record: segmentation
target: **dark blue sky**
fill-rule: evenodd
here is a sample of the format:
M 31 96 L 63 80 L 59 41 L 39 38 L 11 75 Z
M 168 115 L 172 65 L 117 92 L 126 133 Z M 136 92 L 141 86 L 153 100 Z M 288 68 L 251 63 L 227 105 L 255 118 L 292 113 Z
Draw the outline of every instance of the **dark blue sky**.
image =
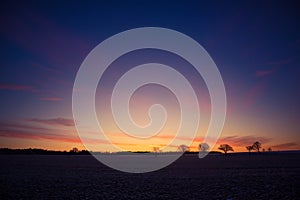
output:
M 279 131 L 273 137 L 277 137 L 283 131 L 289 136 L 285 143 L 299 139 L 300 99 L 300 65 L 300 10 L 296 2 L 290 1 L 33 1 L 21 2 L 7 1 L 0 4 L 0 40 L 1 44 L 0 93 L 1 102 L 0 115 L 0 121 L 15 121 L 35 118 L 48 119 L 72 117 L 71 102 L 72 89 L 76 74 L 83 60 L 90 50 L 107 38 L 122 31 L 134 28 L 151 26 L 170 28 L 181 32 L 195 39 L 205 48 L 214 60 L 222 74 L 227 92 L 229 114 L 236 125 L 241 119 L 252 122 L 243 130 L 242 128 L 230 129 L 236 134 L 241 131 L 256 135 L 261 134 L 267 138 L 265 131 Z M 263 124 L 268 127 L 250 130 L 246 128 L 255 126 L 259 127 Z M 2 132 L 9 128 L 1 127 Z

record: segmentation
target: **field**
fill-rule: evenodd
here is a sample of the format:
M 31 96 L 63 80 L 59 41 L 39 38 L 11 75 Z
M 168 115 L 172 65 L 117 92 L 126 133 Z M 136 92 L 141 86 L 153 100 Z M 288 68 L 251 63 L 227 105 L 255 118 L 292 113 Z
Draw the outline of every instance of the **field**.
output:
M 169 166 L 156 172 L 141 174 L 132 174 L 115 171 L 103 165 L 89 155 L 0 155 L 0 199 L 233 199 L 299 199 L 300 177 L 300 170 L 299 153 L 291 154 L 272 154 L 250 155 L 246 154 L 228 155 L 210 155 L 201 160 L 195 155 L 185 155 Z

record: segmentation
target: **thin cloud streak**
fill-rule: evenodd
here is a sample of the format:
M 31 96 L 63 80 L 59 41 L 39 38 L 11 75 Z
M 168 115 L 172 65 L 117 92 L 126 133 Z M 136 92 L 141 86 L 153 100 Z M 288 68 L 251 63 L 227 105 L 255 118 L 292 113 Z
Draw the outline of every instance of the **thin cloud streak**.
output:
M 49 60 L 53 65 L 60 66 L 64 66 L 73 69 L 74 65 L 69 61 L 81 61 L 84 57 L 86 53 L 90 48 L 90 43 L 76 34 L 65 28 L 60 26 L 52 21 L 39 15 L 35 11 L 27 9 L 29 10 L 21 10 L 23 18 L 16 18 L 18 17 L 13 15 L 5 16 L 8 20 L 4 21 L 1 26 L 8 27 L 3 33 L 4 37 L 8 40 L 15 43 L 20 47 L 29 52 L 33 54 L 38 55 L 42 58 Z M 18 34 L 22 31 L 22 35 Z M 14 23 L 9 23 L 14 20 Z
M 255 76 L 258 77 L 262 77 L 270 75 L 274 73 L 276 71 L 273 69 L 271 70 L 260 70 L 256 71 Z
M 79 138 L 71 137 L 60 135 L 51 134 L 47 133 L 45 134 L 44 132 L 32 133 L 27 131 L 13 130 L 0 130 L 0 137 L 17 138 L 25 139 L 44 140 L 44 139 L 51 140 L 55 140 L 61 142 L 77 143 L 81 143 Z
M 20 91 L 24 91 L 35 92 L 36 90 L 31 86 L 26 85 L 10 84 L 0 84 L 0 90 L 5 90 Z
M 1 127 L 0 129 L 5 129 L 9 130 L 22 129 L 34 131 L 38 130 L 39 131 L 49 131 L 49 129 L 41 127 L 34 126 L 30 125 L 21 124 L 17 123 L 4 122 L 0 122 L 0 127 Z
M 0 122 L 0 137 L 13 138 L 27 139 L 38 140 L 53 140 L 59 142 L 64 142 L 81 144 L 81 141 L 79 137 L 75 134 L 73 134 L 77 131 L 72 127 L 72 129 L 68 130 L 60 129 L 56 129 L 37 127 L 32 125 L 28 125 Z M 90 144 L 107 144 L 107 140 L 95 139 L 83 138 L 85 142 L 87 142 Z
M 65 100 L 63 98 L 55 97 L 49 97 L 45 98 L 40 98 L 40 100 L 45 101 L 60 101 Z
M 274 145 L 271 147 L 276 150 L 277 149 L 290 149 L 299 148 L 299 144 L 292 142 L 287 142 L 289 143 L 285 143 Z
M 281 66 L 289 64 L 293 61 L 294 57 L 292 57 L 285 59 L 281 60 L 277 60 L 273 61 L 267 63 L 267 65 L 274 66 Z
M 233 136 L 229 136 L 221 138 L 218 142 L 219 143 L 226 143 L 230 144 L 234 146 L 242 146 L 240 147 L 251 145 L 255 142 L 258 141 L 262 143 L 267 143 L 271 141 L 273 139 L 259 136 L 258 137 L 254 136 L 241 136 L 235 135 Z
M 71 127 L 75 126 L 74 120 L 72 119 L 62 118 L 58 117 L 60 118 L 43 119 L 33 118 L 35 119 L 28 119 L 27 121 L 39 123 L 48 125 L 52 125 L 69 126 L 73 126 Z
M 35 132 L 16 130 L 0 130 L 0 137 L 15 138 L 25 139 L 38 140 L 53 140 L 57 142 L 65 142 L 69 143 L 82 144 L 81 139 L 75 136 L 69 135 L 58 134 L 54 134 L 43 132 Z M 97 145 L 104 144 L 111 144 L 105 140 L 97 139 L 82 138 L 86 143 L 91 144 L 99 144 Z M 114 144 L 123 145 L 127 145 L 129 144 L 123 143 L 111 143 Z
M 251 87 L 249 91 L 246 93 L 244 103 L 245 101 L 246 106 L 250 106 L 254 104 L 256 102 L 266 89 L 268 85 L 268 82 L 264 81 L 259 81 L 259 82 L 255 84 L 255 85 Z
M 44 124 L 49 125 L 54 125 L 55 129 L 51 128 L 39 127 L 33 124 L 32 125 L 15 123 L 4 122 L 0 122 L 0 137 L 13 138 L 27 139 L 38 140 L 51 140 L 63 143 L 65 142 L 69 143 L 73 143 L 76 145 L 82 144 L 80 138 L 76 135 L 76 131 L 74 127 L 74 123 L 72 119 L 62 118 L 55 118 L 51 119 L 25 119 L 29 122 Z M 260 136 L 250 136 L 252 135 L 245 136 L 233 135 L 231 136 L 223 137 L 218 140 L 216 144 L 226 143 L 231 145 L 234 147 L 244 147 L 252 144 L 256 141 L 260 142 L 264 145 L 269 143 L 273 139 L 269 138 Z M 299 145 L 293 142 L 289 142 L 287 143 L 279 144 L 271 146 L 273 150 L 284 149 L 295 149 L 299 148 Z M 110 142 L 106 140 L 97 139 L 91 138 L 82 138 L 86 143 L 94 145 L 103 145 L 110 144 Z M 172 135 L 164 135 L 160 136 L 155 137 L 161 141 L 157 144 L 153 144 L 154 146 L 165 147 L 163 141 L 172 139 L 175 137 Z M 139 146 L 139 144 L 134 144 L 129 141 L 125 140 L 121 142 L 117 141 L 110 141 L 114 144 L 118 146 Z M 198 144 L 203 141 L 203 137 L 196 137 L 193 142 L 191 149 L 197 150 Z M 181 137 L 177 139 L 182 140 L 182 144 L 191 140 L 191 138 L 185 137 Z M 63 126 L 72 128 L 68 130 L 60 129 L 57 127 L 65 127 Z M 123 134 L 119 133 L 117 136 L 119 139 Z M 168 147 L 177 148 L 177 145 Z M 114 136 L 117 134 L 113 134 Z

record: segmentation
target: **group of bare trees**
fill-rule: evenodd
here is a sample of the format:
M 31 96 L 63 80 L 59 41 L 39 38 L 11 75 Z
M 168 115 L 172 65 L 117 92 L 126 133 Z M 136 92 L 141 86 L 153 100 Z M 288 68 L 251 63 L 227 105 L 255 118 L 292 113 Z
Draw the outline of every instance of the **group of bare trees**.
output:
M 222 144 L 217 148 L 220 150 L 222 150 L 226 155 L 228 151 L 234 151 L 232 147 L 230 145 L 226 144 Z M 209 148 L 209 145 L 206 143 L 200 143 L 198 149 L 199 147 L 199 152 L 207 152 Z
M 260 152 L 260 150 L 262 147 L 261 143 L 258 141 L 257 141 L 252 144 L 253 145 L 247 146 L 246 145 L 246 149 L 250 152 L 249 153 L 253 150 L 254 151 Z M 223 151 L 225 155 L 230 151 L 234 151 L 233 147 L 228 144 L 219 144 L 221 145 L 217 148 L 222 151 Z M 206 143 L 200 143 L 198 147 L 199 152 L 202 153 L 208 152 L 209 148 L 210 148 L 208 144 Z M 176 149 L 180 152 L 186 152 L 190 151 L 190 147 L 186 145 L 182 144 L 183 145 L 178 146 L 178 149 Z M 157 147 L 153 147 L 153 152 L 157 153 L 159 152 L 159 148 Z M 272 149 L 270 148 L 268 148 L 268 151 L 272 151 Z
M 249 153 L 253 150 L 254 151 L 260 152 L 260 150 L 262 147 L 261 143 L 258 141 L 257 141 L 252 144 L 253 145 L 247 146 L 246 145 L 246 149 L 250 152 Z M 220 150 L 224 152 L 224 154 L 226 154 L 230 151 L 234 151 L 233 147 L 227 144 L 222 144 L 217 148 Z M 209 149 L 210 148 L 208 144 L 206 143 L 200 143 L 198 147 L 200 153 L 201 152 L 207 152 Z M 189 151 L 189 147 L 185 145 L 181 145 L 178 147 L 178 151 L 183 152 L 185 152 Z M 272 151 L 272 149 L 270 148 L 268 148 L 268 151 Z
M 226 144 L 222 144 L 217 148 L 220 150 L 222 150 L 226 155 L 228 151 L 234 151 L 234 150 L 230 145 Z M 198 147 L 200 153 L 201 152 L 207 152 L 209 149 L 209 145 L 206 143 L 200 143 Z
M 263 147 L 261 147 L 261 143 L 257 141 L 255 142 L 251 145 L 250 146 L 246 146 L 246 148 L 249 152 L 249 153 L 253 150 L 259 152 L 261 151 L 259 150 Z

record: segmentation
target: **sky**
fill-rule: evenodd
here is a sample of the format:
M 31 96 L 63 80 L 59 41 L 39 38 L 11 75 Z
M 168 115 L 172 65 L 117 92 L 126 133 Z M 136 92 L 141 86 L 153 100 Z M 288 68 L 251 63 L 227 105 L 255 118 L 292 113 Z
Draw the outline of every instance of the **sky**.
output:
M 30 1 L 24 2 L 2 1 L 0 8 L 0 49 L 1 53 L 0 82 L 0 148 L 38 148 L 58 150 L 69 150 L 75 147 L 85 149 L 77 133 L 72 113 L 72 91 L 77 72 L 87 54 L 102 41 L 120 32 L 139 27 L 162 27 L 182 32 L 195 40 L 204 47 L 216 64 L 223 78 L 227 97 L 227 115 L 223 130 L 214 150 L 221 144 L 228 143 L 237 151 L 247 151 L 245 147 L 259 140 L 265 149 L 271 147 L 274 151 L 283 150 L 300 150 L 299 132 L 300 108 L 300 36 L 299 9 L 295 2 L 289 1 L 78 1 Z M 114 122 L 107 103 L 111 95 L 112 89 L 117 80 L 132 67 L 154 61 L 171 66 L 185 76 L 193 86 L 199 101 L 201 113 L 200 125 L 190 149 L 196 150 L 207 130 L 211 111 L 209 95 L 205 83 L 188 62 L 171 53 L 160 50 L 148 49 L 134 51 L 120 57 L 110 66 L 98 85 L 96 95 L 96 112 L 105 133 L 112 143 L 123 150 L 140 151 L 150 151 L 154 146 L 165 147 L 173 138 L 180 120 L 180 111 L 178 101 L 168 89 L 158 85 L 146 85 L 135 92 L 130 101 L 130 112 L 135 123 L 145 127 L 150 121 L 148 111 L 151 105 L 159 103 L 166 107 L 167 115 L 166 124 L 158 135 L 147 140 L 139 140 L 122 133 Z M 99 141 L 89 141 L 101 151 L 111 151 L 107 143 Z M 181 137 L 181 141 L 184 145 L 190 138 Z M 177 150 L 175 146 L 167 150 Z

